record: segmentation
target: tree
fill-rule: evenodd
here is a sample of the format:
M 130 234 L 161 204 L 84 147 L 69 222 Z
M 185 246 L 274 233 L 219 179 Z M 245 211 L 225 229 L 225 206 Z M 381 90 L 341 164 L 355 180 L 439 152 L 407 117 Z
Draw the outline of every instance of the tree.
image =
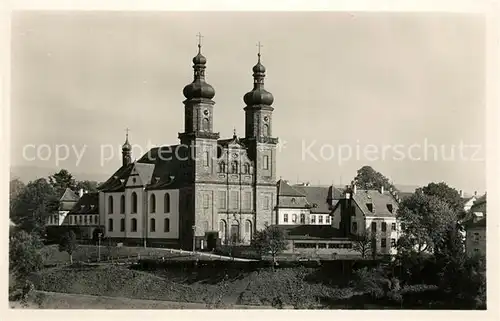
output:
M 66 252 L 69 254 L 70 264 L 72 264 L 73 260 L 72 255 L 76 249 L 77 248 L 76 235 L 71 229 L 70 231 L 66 232 L 61 239 L 59 245 L 59 251 L 62 252 Z
M 44 225 L 44 218 L 46 215 L 54 213 L 57 209 L 58 203 L 57 195 L 53 187 L 43 178 L 27 184 L 13 201 L 11 208 L 10 219 L 19 227 L 29 233 L 42 233 Z
M 389 179 L 379 172 L 375 170 L 370 166 L 364 166 L 357 171 L 357 175 L 355 178 L 356 186 L 361 189 L 380 189 L 382 186 L 386 189 L 393 188 L 394 190 L 394 186 L 389 182 Z
M 82 181 L 78 181 L 76 184 L 75 191 L 80 191 L 78 190 L 82 189 L 91 193 L 92 192 L 97 192 L 97 190 L 98 182 L 94 181 L 84 180 Z
M 451 224 L 455 224 L 457 220 L 457 215 L 450 207 L 448 203 L 434 196 L 430 196 L 418 191 L 411 196 L 403 201 L 400 206 L 397 213 L 397 219 L 401 222 L 402 232 L 401 241 L 397 243 L 400 250 L 405 251 L 415 251 L 419 254 L 426 251 L 433 252 L 436 247 L 444 238 Z M 406 249 L 400 249 L 403 245 Z
M 285 231 L 276 226 L 266 226 L 266 228 L 260 231 L 256 231 L 252 240 L 251 244 L 261 256 L 268 254 L 271 254 L 273 262 L 273 268 L 276 263 L 276 256 L 285 250 L 286 250 L 288 244 Z
M 353 250 L 359 253 L 364 260 L 368 255 L 372 253 L 372 248 L 373 242 L 375 238 L 375 235 L 374 235 L 365 229 L 362 233 L 355 235 L 353 239 Z
M 463 211 L 464 204 L 464 200 L 462 200 L 458 191 L 450 187 L 444 182 L 438 183 L 431 183 L 421 189 L 424 194 L 430 196 L 434 196 L 444 201 L 450 205 L 450 206 L 457 214 Z M 420 189 L 416 190 L 420 192 Z
M 75 180 L 70 172 L 65 169 L 61 169 L 59 172 L 53 174 L 53 175 L 49 176 L 49 181 L 56 191 L 57 195 L 62 195 L 66 189 L 67 188 L 71 189 L 72 191 L 76 191 L 76 184 Z
M 12 212 L 15 201 L 21 193 L 26 186 L 20 179 L 16 178 L 15 178 L 10 181 L 9 192 L 10 208 L 10 212 Z
M 43 266 L 43 259 L 40 250 L 43 244 L 36 234 L 29 234 L 25 231 L 20 229 L 13 229 L 10 234 L 9 247 L 9 267 L 10 271 L 18 280 L 22 280 L 29 276 L 30 273 L 40 270 Z

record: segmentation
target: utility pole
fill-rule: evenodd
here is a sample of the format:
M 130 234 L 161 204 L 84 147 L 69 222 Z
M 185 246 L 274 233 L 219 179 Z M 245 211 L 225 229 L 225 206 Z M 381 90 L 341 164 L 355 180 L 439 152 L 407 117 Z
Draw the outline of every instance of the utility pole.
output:
M 195 240 L 195 236 L 196 226 L 194 225 L 192 226 L 193 234 L 193 244 L 192 251 L 195 252 L 195 243 L 196 245 Z
M 101 243 L 102 233 L 98 233 L 98 260 L 100 263 L 100 256 L 101 258 L 100 251 L 100 247 Z

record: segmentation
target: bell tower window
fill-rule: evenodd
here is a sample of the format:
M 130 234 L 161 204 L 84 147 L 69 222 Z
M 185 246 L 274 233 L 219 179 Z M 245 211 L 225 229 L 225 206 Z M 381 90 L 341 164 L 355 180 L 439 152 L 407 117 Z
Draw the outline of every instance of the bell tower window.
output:
M 269 137 L 269 126 L 268 124 L 264 124 L 263 127 L 263 136 L 268 137 Z
M 207 132 L 210 131 L 209 121 L 208 118 L 204 118 L 202 122 L 202 125 L 203 131 Z

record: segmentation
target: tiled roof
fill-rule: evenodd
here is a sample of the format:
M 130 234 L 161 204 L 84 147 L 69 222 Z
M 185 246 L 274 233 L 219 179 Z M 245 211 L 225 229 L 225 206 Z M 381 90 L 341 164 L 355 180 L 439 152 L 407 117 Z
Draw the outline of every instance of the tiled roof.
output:
M 285 180 L 280 179 L 277 184 L 278 188 L 278 196 L 283 196 L 300 197 L 304 197 L 305 195 L 304 193 L 300 192 L 296 189 L 288 184 Z
M 357 190 L 355 194 L 353 194 L 353 198 L 356 203 L 366 216 L 385 217 L 395 217 L 398 207 L 398 203 L 390 192 L 386 191 L 383 193 L 377 190 Z M 388 204 L 392 205 L 392 212 L 389 207 Z M 371 203 L 371 209 L 369 208 Z
M 133 168 L 134 164 L 132 163 L 125 166 L 120 167 L 109 179 L 97 187 L 99 190 L 105 192 L 115 192 L 124 191 L 125 186 L 125 182 Z
M 99 212 L 99 200 L 98 193 L 96 192 L 94 193 L 88 193 L 83 195 L 68 214 L 98 214 Z
M 66 188 L 64 192 L 62 194 L 59 200 L 61 202 L 74 202 L 78 201 L 79 197 L 79 196 L 70 189 L 68 188 Z
M 338 200 L 342 198 L 343 192 L 335 187 L 330 186 L 328 187 L 306 186 L 294 186 L 294 188 L 305 195 L 307 200 L 311 207 L 311 213 L 330 213 L 333 206 L 335 206 Z
M 467 229 L 471 228 L 486 227 L 486 217 L 484 218 L 479 220 L 475 222 L 472 220 L 469 221 L 464 224 L 465 228 Z
M 325 239 L 340 238 L 344 238 L 343 235 L 339 229 L 334 228 L 330 225 L 296 225 L 292 226 L 284 225 L 278 225 L 279 228 L 284 230 L 287 234 L 287 238 L 295 240 L 300 239 Z

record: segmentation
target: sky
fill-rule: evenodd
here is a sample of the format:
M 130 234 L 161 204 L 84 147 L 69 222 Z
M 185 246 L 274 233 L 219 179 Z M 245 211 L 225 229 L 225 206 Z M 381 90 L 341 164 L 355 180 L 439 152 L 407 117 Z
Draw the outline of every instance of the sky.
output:
M 183 87 L 193 80 L 192 58 L 197 52 L 197 32 L 203 33 L 202 50 L 207 60 L 206 80 L 215 88 L 214 128 L 224 138 L 232 137 L 234 127 L 238 135 L 244 136 L 244 94 L 253 88 L 252 69 L 257 59 L 257 41 L 262 43 L 262 63 L 267 67 L 265 86 L 274 96 L 272 134 L 280 140 L 277 156 L 277 176 L 292 181 L 307 181 L 313 184 L 348 184 L 362 165 L 370 165 L 398 184 L 422 185 L 443 181 L 455 188 L 470 192 L 485 190 L 485 25 L 481 17 L 469 14 L 324 12 L 204 12 L 18 12 L 12 16 L 11 87 L 11 166 L 32 166 L 55 169 L 65 168 L 73 172 L 110 176 L 121 164 L 120 148 L 128 127 L 135 159 L 151 145 L 176 144 L 184 123 Z

